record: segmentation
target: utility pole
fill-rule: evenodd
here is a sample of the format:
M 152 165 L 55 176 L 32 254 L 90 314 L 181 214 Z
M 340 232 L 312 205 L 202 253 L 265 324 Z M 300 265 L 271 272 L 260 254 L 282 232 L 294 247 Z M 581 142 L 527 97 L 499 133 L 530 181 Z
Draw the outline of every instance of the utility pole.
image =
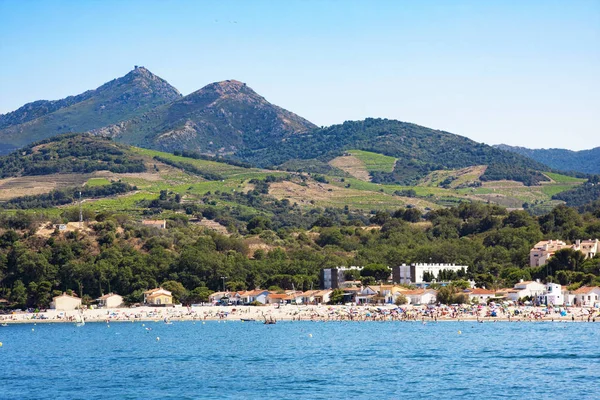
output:
M 223 289 L 224 293 L 226 291 L 225 286 L 225 279 L 228 277 L 224 276 L 221 276 L 221 278 L 223 281 Z

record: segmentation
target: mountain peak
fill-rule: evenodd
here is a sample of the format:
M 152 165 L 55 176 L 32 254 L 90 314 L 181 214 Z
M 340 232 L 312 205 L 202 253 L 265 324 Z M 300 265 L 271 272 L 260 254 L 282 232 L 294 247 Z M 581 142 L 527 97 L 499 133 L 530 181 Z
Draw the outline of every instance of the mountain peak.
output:
M 10 113 L 0 116 L 0 153 L 61 133 L 80 132 L 96 129 L 138 116 L 156 107 L 177 100 L 182 97 L 178 90 L 161 78 L 155 75 L 144 67 L 135 66 L 135 68 L 124 76 L 107 82 L 96 89 L 62 99 L 49 101 L 43 100 L 29 103 Z
M 212 83 L 207 85 L 193 93 L 189 96 L 196 96 L 217 95 L 218 97 L 226 95 L 235 95 L 241 93 L 247 94 L 258 95 L 244 83 L 236 80 L 226 80 Z

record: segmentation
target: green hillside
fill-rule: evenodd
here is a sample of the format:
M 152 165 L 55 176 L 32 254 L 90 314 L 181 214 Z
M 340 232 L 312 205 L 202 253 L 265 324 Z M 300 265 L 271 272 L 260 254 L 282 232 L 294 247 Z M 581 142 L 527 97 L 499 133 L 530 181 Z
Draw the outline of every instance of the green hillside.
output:
M 574 151 L 565 149 L 531 149 L 520 147 L 504 145 L 496 145 L 497 148 L 513 152 L 525 156 L 549 166 L 554 169 L 564 171 L 574 171 L 587 174 L 600 174 L 600 147 L 587 150 Z M 593 145 L 598 143 L 592 143 Z
M 535 185 L 550 179 L 540 172 L 548 169 L 544 165 L 522 156 L 494 148 L 451 133 L 434 130 L 413 124 L 398 121 L 382 119 L 367 119 L 363 121 L 355 121 L 316 130 L 309 135 L 297 135 L 277 143 L 264 143 L 269 145 L 260 149 L 239 151 L 236 156 L 245 161 L 263 166 L 278 165 L 293 159 L 317 159 L 327 161 L 339 156 L 346 151 L 357 149 L 385 155 L 397 159 L 393 171 L 371 172 L 373 181 L 381 183 L 395 183 L 413 185 L 432 171 L 448 169 L 454 169 L 480 165 L 486 165 L 487 169 L 480 179 L 484 181 L 511 180 L 522 182 L 527 185 Z
M 91 192 L 83 207 L 92 212 L 121 212 L 137 217 L 147 214 L 168 216 L 174 213 L 213 207 L 228 214 L 261 215 L 276 216 L 263 205 L 285 201 L 301 210 L 321 209 L 317 214 L 327 209 L 349 209 L 367 216 L 374 211 L 409 206 L 427 210 L 467 202 L 488 202 L 519 209 L 524 203 L 540 205 L 550 202 L 552 196 L 576 187 L 581 182 L 547 182 L 540 186 L 529 187 L 513 182 L 484 182 L 479 186 L 465 185 L 482 173 L 484 169 L 469 169 L 460 176 L 460 171 L 438 171 L 416 185 L 383 184 L 361 180 L 345 174 L 311 174 L 246 167 L 236 162 L 202 156 L 195 153 L 183 153 L 187 156 L 127 146 L 106 138 L 83 135 L 61 135 L 29 146 L 0 159 L 0 201 L 10 201 L 4 208 L 27 209 L 63 207 L 69 204 L 62 198 L 71 198 L 76 187 L 103 187 L 115 182 L 121 182 L 135 188 L 122 191 Z M 362 158 L 372 173 L 390 167 L 393 158 L 362 151 L 352 151 L 353 157 Z M 165 191 L 179 197 L 179 203 L 154 203 Z M 255 200 L 249 201 L 245 196 L 249 193 L 255 193 Z M 442 184 L 451 176 L 456 176 L 450 185 Z

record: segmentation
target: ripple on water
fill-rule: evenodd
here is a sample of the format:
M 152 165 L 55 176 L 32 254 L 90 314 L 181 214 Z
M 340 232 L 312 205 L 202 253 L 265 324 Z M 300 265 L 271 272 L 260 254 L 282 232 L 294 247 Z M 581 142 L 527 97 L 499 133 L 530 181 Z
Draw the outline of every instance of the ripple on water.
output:
M 112 324 L 110 330 L 103 324 L 90 323 L 80 329 L 59 325 L 43 325 L 32 335 L 30 326 L 11 326 L 0 331 L 2 370 L 0 377 L 0 398 L 86 398 L 93 399 L 116 398 L 132 399 L 165 398 L 248 398 L 277 399 L 291 397 L 303 399 L 356 398 L 459 398 L 463 399 L 498 398 L 551 398 L 560 392 L 561 398 L 588 399 L 600 390 L 600 355 L 596 339 L 600 324 L 474 324 L 469 323 L 411 324 L 330 323 L 318 324 L 307 322 L 283 323 L 268 327 L 261 324 L 194 324 L 190 322 L 165 326 L 154 324 L 151 336 L 137 324 Z

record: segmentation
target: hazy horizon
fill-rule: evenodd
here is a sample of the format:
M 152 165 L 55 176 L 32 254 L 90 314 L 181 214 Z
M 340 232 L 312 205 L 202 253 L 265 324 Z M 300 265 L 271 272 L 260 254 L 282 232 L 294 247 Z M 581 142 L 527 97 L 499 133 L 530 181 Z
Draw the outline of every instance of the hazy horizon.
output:
M 322 126 L 370 117 L 395 119 L 457 134 L 480 142 L 537 148 L 589 149 L 600 146 L 600 76 L 600 2 L 586 1 L 558 2 L 544 1 L 489 3 L 471 1 L 425 2 L 384 1 L 306 2 L 291 1 L 286 3 L 227 1 L 217 3 L 137 1 L 74 2 L 0 1 L 0 53 L 7 62 L 0 64 L 0 113 L 7 113 L 35 100 L 54 100 L 84 92 L 127 73 L 135 65 L 144 66 L 186 95 L 214 81 L 233 79 L 243 81 L 269 101 Z

